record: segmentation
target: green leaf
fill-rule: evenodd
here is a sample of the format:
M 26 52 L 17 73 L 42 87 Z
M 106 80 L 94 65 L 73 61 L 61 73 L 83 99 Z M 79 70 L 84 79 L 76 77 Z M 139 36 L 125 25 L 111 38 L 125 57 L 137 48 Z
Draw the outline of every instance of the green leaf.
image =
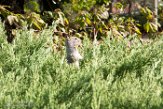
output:
M 65 25 L 69 25 L 69 22 L 67 18 L 65 18 L 64 21 L 65 21 Z
M 148 34 L 150 26 L 149 22 L 148 22 L 144 24 L 144 29 Z
M 40 5 L 38 1 L 36 0 L 31 0 L 27 2 L 24 4 L 24 11 L 27 12 L 40 12 Z
M 150 9 L 146 7 L 146 10 L 148 14 L 152 14 L 152 11 Z
M 150 15 L 147 15 L 146 19 L 148 20 L 152 20 L 154 18 L 152 14 L 148 14 Z
M 88 25 L 91 25 L 92 22 L 91 21 L 87 16 L 85 20 Z
M 143 33 L 141 33 L 139 28 L 136 27 L 135 30 L 136 33 L 141 35 Z
M 35 29 L 40 30 L 44 28 L 46 24 L 45 23 L 40 17 L 40 15 L 33 12 L 31 13 L 27 16 L 27 21 L 30 27 L 34 28 Z
M 100 33 L 103 33 L 102 29 L 103 31 L 103 28 L 101 27 L 98 29 Z

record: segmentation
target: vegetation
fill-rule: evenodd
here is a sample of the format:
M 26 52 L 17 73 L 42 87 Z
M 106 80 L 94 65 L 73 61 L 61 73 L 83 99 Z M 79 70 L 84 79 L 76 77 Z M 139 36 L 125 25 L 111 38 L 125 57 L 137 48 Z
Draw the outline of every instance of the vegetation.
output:
M 128 39 L 119 41 L 115 39 L 111 40 L 109 37 L 104 39 L 104 43 L 100 44 L 95 47 L 90 47 L 92 46 L 86 35 L 83 42 L 84 44 L 84 59 L 81 63 L 81 68 L 78 70 L 66 64 L 64 52 L 63 51 L 53 52 L 50 39 L 53 33 L 52 28 L 43 30 L 41 33 L 36 33 L 32 30 L 28 31 L 19 30 L 16 34 L 15 40 L 12 45 L 7 43 L 4 30 L 1 23 L 0 28 L 0 74 L 0 84 L 1 88 L 0 93 L 0 107 L 5 109 L 8 108 L 13 109 L 15 108 L 19 109 L 26 108 L 30 109 L 35 108 L 80 108 L 109 109 L 115 108 L 144 109 L 146 108 L 151 109 L 161 109 L 163 105 L 163 96 L 162 98 L 163 91 L 162 86 L 163 60 L 163 39 L 156 40 L 147 44 L 145 43 L 141 43 L 138 38 L 133 39 L 133 45 L 128 46 Z
M 162 1 L 159 1 L 158 11 L 156 8 L 158 4 L 143 0 L 143 4 L 138 0 L 119 0 L 119 2 L 114 2 L 114 0 L 28 0 L 1 0 L 0 3 L 0 64 L 0 108 L 5 109 L 40 109 L 44 108 L 51 109 L 77 109 L 75 108 L 84 109 L 138 109 L 162 109 L 163 105 L 163 51 L 163 36 L 162 32 L 163 22 L 163 5 Z M 83 42 L 83 48 L 81 52 L 85 58 L 80 63 L 80 70 L 66 63 L 64 42 L 65 40 L 63 33 L 67 33 L 71 36 L 75 36 L 81 38 Z M 155 4 L 155 12 L 153 6 Z
M 114 0 L 86 0 L 88 1 L 82 0 L 62 0 L 64 1 L 56 0 L 43 0 L 45 1 L 37 0 L 20 0 L 6 1 L 2 0 L 0 3 L 0 14 L 1 18 L 5 25 L 5 30 L 7 31 L 8 41 L 11 43 L 15 36 L 14 31 L 18 29 L 22 29 L 26 30 L 31 28 L 40 31 L 55 23 L 55 25 L 58 18 L 57 27 L 57 31 L 69 33 L 71 29 L 74 29 L 77 33 L 84 32 L 91 34 L 89 37 L 95 40 L 101 39 L 101 36 L 107 36 L 107 31 L 112 31 L 113 36 L 120 38 L 128 37 L 128 36 L 136 34 L 142 36 L 147 33 L 153 33 L 162 31 L 163 23 L 162 16 L 163 4 L 162 0 L 157 3 L 157 0 L 155 0 L 155 4 L 152 0 L 152 2 L 144 0 L 133 1 L 129 0 L 119 0 L 119 2 L 114 2 Z

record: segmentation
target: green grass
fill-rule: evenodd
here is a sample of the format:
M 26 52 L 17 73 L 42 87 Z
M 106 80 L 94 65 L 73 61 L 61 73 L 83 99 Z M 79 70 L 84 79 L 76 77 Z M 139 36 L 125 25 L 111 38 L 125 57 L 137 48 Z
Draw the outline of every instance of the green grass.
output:
M 51 48 L 46 46 L 51 45 L 51 38 L 52 34 L 51 29 L 47 29 L 40 33 L 38 39 L 35 38 L 32 31 L 21 31 L 17 32 L 16 38 L 13 44 L 8 44 L 5 39 L 6 37 L 1 24 L 0 26 L 0 108 L 7 109 L 44 109 L 95 109 L 162 109 L 163 105 L 163 38 L 156 40 L 150 44 L 142 44 L 137 40 L 135 38 L 135 44 L 130 48 L 126 47 L 127 40 L 121 41 L 105 39 L 104 43 L 99 46 L 92 48 L 88 39 L 84 39 L 84 52 L 83 50 L 84 60 L 80 62 L 81 66 L 80 70 L 74 68 L 66 64 L 65 55 L 63 51 L 53 53 Z

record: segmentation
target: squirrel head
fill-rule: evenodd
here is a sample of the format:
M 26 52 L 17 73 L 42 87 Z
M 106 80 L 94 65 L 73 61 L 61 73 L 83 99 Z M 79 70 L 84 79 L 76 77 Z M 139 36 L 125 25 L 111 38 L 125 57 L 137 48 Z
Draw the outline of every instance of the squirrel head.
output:
M 66 42 L 66 46 L 70 47 L 71 48 L 75 48 L 82 47 L 82 42 L 80 38 L 74 37 L 67 37 Z

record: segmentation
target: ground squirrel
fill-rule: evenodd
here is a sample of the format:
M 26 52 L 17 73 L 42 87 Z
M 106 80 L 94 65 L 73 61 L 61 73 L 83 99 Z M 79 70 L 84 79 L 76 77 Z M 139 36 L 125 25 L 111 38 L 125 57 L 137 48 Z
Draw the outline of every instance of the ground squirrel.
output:
M 79 61 L 84 58 L 80 55 L 80 54 L 78 50 L 78 48 L 82 46 L 82 42 L 81 39 L 80 39 L 76 37 L 67 37 L 66 40 L 65 45 L 66 43 L 66 47 L 67 59 L 68 64 L 74 64 L 75 66 L 75 67 L 79 68 Z

